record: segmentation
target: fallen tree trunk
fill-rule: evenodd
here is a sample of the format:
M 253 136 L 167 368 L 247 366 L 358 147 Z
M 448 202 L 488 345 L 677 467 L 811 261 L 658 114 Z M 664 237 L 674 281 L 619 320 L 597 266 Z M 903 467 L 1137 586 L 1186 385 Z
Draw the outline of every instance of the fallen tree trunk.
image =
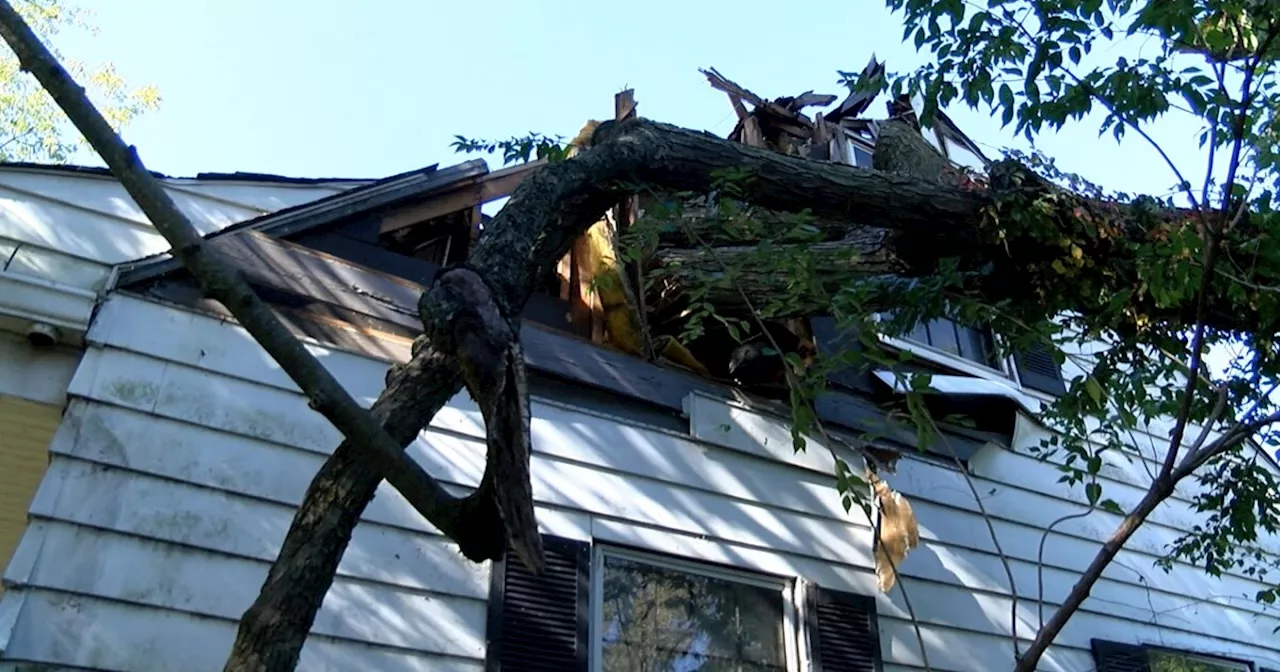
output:
M 767 245 L 692 249 L 674 248 L 660 249 L 654 257 L 660 266 L 654 273 L 658 279 L 669 281 L 676 287 L 698 287 L 707 291 L 705 298 L 726 312 L 747 313 L 744 297 L 767 318 L 776 319 L 805 316 L 825 312 L 831 305 L 831 297 L 852 280 L 898 275 L 906 271 L 906 265 L 894 255 L 890 244 L 894 233 L 883 229 L 862 228 L 851 232 L 847 239 L 810 245 Z
M 601 124 L 593 147 L 571 160 L 549 165 L 530 176 L 485 230 L 467 266 L 485 280 L 499 314 L 515 319 L 537 280 L 549 273 L 579 235 L 638 182 L 664 189 L 706 193 L 714 187 L 713 173 L 724 168 L 746 169 L 752 177 L 747 193 L 755 204 L 779 210 L 808 208 L 824 217 L 855 219 L 868 225 L 900 232 L 895 248 L 907 274 L 925 274 L 941 256 L 969 254 L 976 263 L 991 259 L 1003 269 L 991 276 L 1002 279 L 1025 271 L 1031 260 L 1060 256 L 1063 250 L 1016 236 L 1006 238 L 1008 247 L 985 241 L 984 218 L 1002 216 L 1001 207 L 1026 206 L 1005 194 L 972 192 L 900 176 L 789 157 L 646 120 Z M 359 460 L 357 449 L 345 442 L 320 471 L 300 508 L 261 596 L 245 616 L 236 647 L 237 655 L 280 664 L 280 670 L 293 663 L 332 578 L 332 572 L 381 476 Z M 380 396 L 378 409 L 387 408 L 384 425 L 406 429 L 397 438 L 408 439 L 408 427 L 419 428 L 461 388 L 451 363 L 424 344 L 409 364 L 396 367 L 392 377 L 399 381 Z M 394 404 L 394 396 L 407 389 L 420 390 L 412 404 Z M 1019 292 L 1014 287 L 989 284 L 984 288 L 995 297 Z M 1218 312 L 1221 324 L 1239 324 L 1252 316 Z M 1021 193 L 1018 178 L 1026 173 L 1009 168 L 1009 193 Z M 1173 305 L 1162 312 L 1176 319 L 1187 308 Z M 1035 272 L 1030 283 L 1062 280 Z M 1109 221 L 1128 226 L 1120 208 Z M 1066 302 L 1066 293 L 1055 296 L 1054 305 Z M 266 669 L 229 664 L 228 669 Z
M 851 231 L 862 228 L 859 223 L 837 219 L 750 207 L 724 215 L 696 202 L 683 204 L 681 215 L 678 220 L 657 222 L 641 221 L 638 225 L 655 224 L 659 226 L 658 239 L 660 248 L 699 247 L 703 244 L 716 246 L 752 244 L 765 238 L 779 243 L 794 242 L 836 241 L 844 237 Z
M 307 382 L 305 357 L 290 365 L 301 387 L 348 437 L 319 470 L 300 506 L 259 597 L 244 616 L 227 670 L 280 670 L 293 668 L 354 528 L 389 464 L 402 464 L 402 456 L 373 462 L 374 446 L 406 445 L 466 383 L 485 413 L 490 458 L 479 488 L 465 499 L 448 498 L 451 516 L 429 516 L 473 560 L 496 559 L 509 543 L 534 566 L 540 554 L 529 498 L 527 397 L 524 393 L 515 323 L 534 286 L 568 250 L 572 242 L 638 183 L 669 191 L 711 192 L 721 169 L 735 169 L 749 176 L 742 188 L 751 203 L 781 212 L 810 209 L 818 217 L 892 231 L 892 244 L 878 251 L 902 277 L 923 277 L 936 271 L 939 258 L 954 257 L 967 269 L 984 269 L 985 275 L 968 289 L 993 301 L 1008 299 L 1034 313 L 1099 310 L 1115 293 L 1142 286 L 1133 249 L 1177 223 L 1127 208 L 1093 205 L 1053 190 L 1017 164 L 997 165 L 990 192 L 970 191 L 909 177 L 790 157 L 662 124 L 639 119 L 601 125 L 592 148 L 573 159 L 543 168 L 528 178 L 486 230 L 466 267 L 442 273 L 420 304 L 425 329 L 409 362 L 394 367 L 372 413 L 386 435 L 350 409 L 349 396 L 322 393 L 323 377 Z M 1222 283 L 1214 283 L 1209 321 L 1217 328 L 1259 327 L 1250 292 L 1229 294 Z M 1190 301 L 1162 303 L 1135 293 L 1132 308 L 1153 318 L 1188 321 Z M 142 168 L 120 145 L 102 149 L 118 179 L 127 184 Z M 177 235 L 174 255 L 199 267 L 200 241 Z M 1050 262 L 1083 258 L 1105 262 L 1081 266 L 1067 282 Z M 265 327 L 251 331 L 282 364 L 290 359 Z M 236 294 L 227 290 L 228 307 L 236 311 Z M 255 298 L 241 294 L 239 300 L 251 308 Z M 70 108 L 67 94 L 57 100 L 64 109 Z M 87 126 L 71 114 L 82 133 Z M 1275 325 L 1259 325 L 1270 335 Z

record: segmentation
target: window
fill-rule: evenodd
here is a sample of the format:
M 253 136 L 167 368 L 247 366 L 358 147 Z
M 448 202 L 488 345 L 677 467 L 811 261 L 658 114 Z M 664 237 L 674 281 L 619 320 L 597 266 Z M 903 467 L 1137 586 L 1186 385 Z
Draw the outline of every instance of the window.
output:
M 1141 644 L 1130 644 L 1094 639 L 1092 643 L 1093 656 L 1099 672 L 1253 672 L 1253 666 L 1247 661 L 1219 656 L 1182 651 Z
M 637 551 L 544 535 L 547 564 L 545 574 L 534 577 L 512 553 L 492 567 L 486 636 L 486 672 L 798 672 L 877 672 L 882 668 L 874 597 L 828 589 L 800 579 L 774 578 L 658 554 Z
M 918 324 L 902 338 L 990 368 L 1000 369 L 1000 364 L 994 355 L 993 339 L 989 330 L 966 327 L 952 320 L 944 318 L 936 318 L 924 323 Z
M 1239 662 L 1174 651 L 1155 649 L 1148 649 L 1147 659 L 1151 672 L 1251 672 L 1250 666 L 1246 663 Z
M 751 577 L 673 566 L 666 562 L 655 563 L 610 551 L 600 553 L 600 592 L 595 634 L 598 646 L 600 664 L 596 669 L 612 672 L 685 672 L 721 670 L 740 672 L 783 672 L 794 668 L 789 665 L 787 623 L 791 622 L 787 585 Z
M 870 148 L 854 142 L 849 142 L 848 145 L 850 154 L 849 163 L 859 168 L 870 170 L 873 169 L 873 154 Z

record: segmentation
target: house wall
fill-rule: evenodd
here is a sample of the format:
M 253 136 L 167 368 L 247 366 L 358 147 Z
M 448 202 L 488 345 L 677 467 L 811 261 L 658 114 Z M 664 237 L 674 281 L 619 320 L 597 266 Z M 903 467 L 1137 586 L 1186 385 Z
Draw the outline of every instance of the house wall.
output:
M 114 178 L 104 175 L 72 169 L 4 166 L 0 168 L 0 563 L 7 562 L 25 523 L 28 503 L 47 461 L 47 448 L 65 401 L 66 386 L 79 360 L 82 340 L 100 293 L 111 279 L 112 265 L 164 252 L 168 246 Z M 328 196 L 360 183 L 351 181 L 288 183 L 262 181 L 164 179 L 164 187 L 203 234 L 261 214 Z M 34 321 L 58 329 L 60 347 L 42 350 L 29 345 L 24 336 Z
M 32 320 L 62 329 L 62 341 L 76 345 L 89 320 L 98 294 L 109 281 L 113 265 L 167 252 L 168 244 L 114 178 L 88 170 L 60 167 L 0 166 L 0 329 L 23 334 Z M 166 178 L 161 181 L 168 194 L 202 234 L 214 232 L 232 224 L 337 193 L 362 183 L 356 181 L 308 182 L 261 179 L 194 179 Z
M 31 505 L 32 522 L 3 577 L 8 589 L 0 600 L 0 644 L 4 661 L 111 670 L 221 670 L 238 618 L 256 594 L 312 475 L 340 435 L 312 410 L 276 365 L 236 325 L 118 293 L 103 304 L 68 393 L 72 399 L 50 449 L 51 465 Z M 687 431 L 674 431 L 545 398 L 534 400 L 532 479 L 544 533 L 655 550 L 786 577 L 803 576 L 828 588 L 874 593 L 869 524 L 858 510 L 846 515 L 831 483 L 831 458 L 817 442 L 796 456 L 784 422 L 722 401 L 692 396 Z M 1004 669 L 1013 656 L 1009 572 L 1018 586 L 1016 632 L 1027 640 L 1037 624 L 1037 585 L 1042 579 L 1047 612 L 1060 602 L 1117 520 L 1104 512 L 1061 523 L 1046 535 L 1043 572 L 1036 571 L 1041 532 L 1057 518 L 1084 509 L 1083 493 L 1056 484 L 1057 472 L 1025 454 L 1038 430 L 1024 421 L 1015 451 L 988 447 L 973 459 L 971 482 L 953 468 L 905 458 L 890 482 L 910 499 L 921 526 L 922 543 L 899 567 L 934 670 Z M 302 670 L 483 670 L 488 566 L 468 563 L 384 483 L 354 536 L 303 653 Z M 1208 577 L 1198 568 L 1177 564 L 1169 574 L 1151 567 L 1156 553 L 1194 518 L 1176 501 L 1158 512 L 1121 554 L 1045 659 L 1042 670 L 1093 670 L 1088 644 L 1093 637 L 1194 649 L 1280 666 L 1279 617 L 1249 599 L 1261 585 L 1244 576 Z M 457 488 L 477 484 L 483 468 L 482 422 L 474 405 L 463 394 L 438 414 L 409 452 L 432 473 Z M 881 648 L 889 672 L 923 667 L 902 592 L 878 596 Z M 380 391 L 388 363 L 314 344 L 312 350 L 358 400 L 369 405 Z M 1116 460 L 1103 469 L 1107 495 L 1126 507 L 1140 497 L 1143 467 Z M 978 492 L 1005 558 L 997 551 L 970 487 Z M 389 358 L 407 354 L 407 342 L 387 341 Z M 1280 554 L 1280 539 L 1262 540 L 1269 553 Z

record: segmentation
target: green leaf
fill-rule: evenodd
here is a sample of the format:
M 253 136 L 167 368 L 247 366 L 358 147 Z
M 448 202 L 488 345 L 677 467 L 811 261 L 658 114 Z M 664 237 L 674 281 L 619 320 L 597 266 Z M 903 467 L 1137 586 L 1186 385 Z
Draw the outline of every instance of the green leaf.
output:
M 1098 506 L 1105 511 L 1121 516 L 1125 515 L 1124 511 L 1118 503 L 1111 499 L 1107 499 L 1100 502 Z
M 1102 486 L 1095 481 L 1086 484 L 1085 489 L 1088 500 L 1091 506 L 1092 505 L 1096 504 L 1102 493 Z
M 1085 384 L 1086 390 L 1090 398 L 1096 406 L 1103 406 L 1104 392 L 1101 385 L 1095 377 L 1091 375 L 1085 378 Z

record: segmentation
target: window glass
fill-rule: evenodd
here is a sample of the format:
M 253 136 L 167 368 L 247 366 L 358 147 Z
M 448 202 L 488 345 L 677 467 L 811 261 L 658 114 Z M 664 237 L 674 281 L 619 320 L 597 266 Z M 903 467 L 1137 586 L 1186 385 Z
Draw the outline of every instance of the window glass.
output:
M 873 156 L 871 151 L 855 143 L 849 143 L 850 153 L 851 153 L 850 162 L 854 166 L 868 170 L 873 169 Z
M 967 168 L 980 172 L 985 171 L 986 167 L 982 159 L 971 151 L 959 143 L 947 139 L 947 149 L 949 158 L 954 162 Z
M 1148 660 L 1151 672 L 1247 672 L 1249 668 L 1244 664 L 1175 652 L 1156 650 L 1148 650 Z
M 918 324 L 902 336 L 906 340 L 916 342 L 988 367 L 995 367 L 994 349 L 990 331 L 963 326 L 949 319 L 943 318 L 935 318 L 927 322 Z
M 781 588 L 757 585 L 677 570 L 605 554 L 603 560 L 603 586 L 601 623 L 602 659 L 600 669 L 609 672 L 783 672 L 786 668 L 783 628 L 784 598 Z

